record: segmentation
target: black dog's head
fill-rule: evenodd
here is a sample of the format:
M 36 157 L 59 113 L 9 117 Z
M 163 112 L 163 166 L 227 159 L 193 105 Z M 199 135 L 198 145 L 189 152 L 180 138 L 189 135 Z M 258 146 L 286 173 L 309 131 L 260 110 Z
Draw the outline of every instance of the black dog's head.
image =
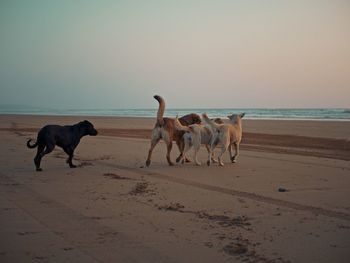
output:
M 79 123 L 80 128 L 83 130 L 84 135 L 96 136 L 98 132 L 97 131 L 94 127 L 89 121 L 85 120 Z

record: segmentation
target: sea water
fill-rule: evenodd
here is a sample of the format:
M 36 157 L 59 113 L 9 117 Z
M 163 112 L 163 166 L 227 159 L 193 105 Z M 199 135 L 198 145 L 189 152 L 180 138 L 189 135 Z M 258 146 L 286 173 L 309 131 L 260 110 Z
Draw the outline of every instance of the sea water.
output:
M 245 113 L 245 118 L 250 119 L 285 119 L 308 120 L 339 120 L 350 121 L 350 109 L 332 108 L 320 108 L 306 109 L 298 108 L 294 109 L 288 108 L 236 108 L 198 108 L 178 109 L 175 108 L 171 109 L 166 109 L 164 116 L 173 117 L 177 115 L 182 116 L 186 114 L 193 113 L 201 114 L 204 113 L 211 117 L 225 117 L 233 113 Z M 40 108 L 21 106 L 12 106 L 0 105 L 0 114 L 40 115 L 73 116 L 108 116 L 131 117 L 155 117 L 157 113 L 157 108 L 149 109 L 64 109 L 44 108 Z

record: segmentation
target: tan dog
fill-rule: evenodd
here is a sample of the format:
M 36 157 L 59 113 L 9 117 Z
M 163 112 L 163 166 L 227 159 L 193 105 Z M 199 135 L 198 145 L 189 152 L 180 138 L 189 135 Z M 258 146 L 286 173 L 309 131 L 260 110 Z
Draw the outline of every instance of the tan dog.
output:
M 157 121 L 152 131 L 151 144 L 146 162 L 146 167 L 150 166 L 152 153 L 154 148 L 161 139 L 163 139 L 167 147 L 167 151 L 166 158 L 169 165 L 174 165 L 170 158 L 170 154 L 172 147 L 172 141 L 175 140 L 178 146 L 180 153 L 176 160 L 177 162 L 182 159 L 184 148 L 184 144 L 183 137 L 184 131 L 176 130 L 175 127 L 175 120 L 172 118 L 163 118 L 164 113 L 165 109 L 165 101 L 161 96 L 155 95 L 154 98 L 159 102 L 159 106 L 157 114 Z M 182 125 L 188 125 L 197 123 L 201 123 L 201 119 L 199 115 L 193 113 L 184 116 L 179 119 Z
M 175 122 L 175 128 L 182 131 L 185 131 L 185 134 L 183 136 L 185 145 L 182 158 L 180 161 L 183 163 L 186 158 L 187 153 L 193 146 L 194 150 L 194 160 L 196 165 L 202 165 L 198 160 L 197 155 L 200 149 L 201 144 L 205 146 L 209 154 L 210 151 L 211 143 L 214 136 L 214 132 L 211 127 L 201 124 L 194 124 L 187 126 L 183 126 L 179 121 L 177 116 Z M 224 123 L 219 117 L 214 120 L 217 123 Z M 217 162 L 212 155 L 211 159 L 215 162 Z
M 241 114 L 233 114 L 228 117 L 231 123 L 223 124 L 216 124 L 214 121 L 210 120 L 206 114 L 202 115 L 204 120 L 210 125 L 215 132 L 214 133 L 215 138 L 213 140 L 210 148 L 210 152 L 208 156 L 208 162 L 207 160 L 208 167 L 211 163 L 212 152 L 217 144 L 221 144 L 222 148 L 221 152 L 218 157 L 219 163 L 222 167 L 224 164 L 222 161 L 222 157 L 228 148 L 230 155 L 230 159 L 234 164 L 239 154 L 239 147 L 242 137 L 242 119 L 246 113 Z M 235 148 L 235 156 L 232 155 L 232 144 Z

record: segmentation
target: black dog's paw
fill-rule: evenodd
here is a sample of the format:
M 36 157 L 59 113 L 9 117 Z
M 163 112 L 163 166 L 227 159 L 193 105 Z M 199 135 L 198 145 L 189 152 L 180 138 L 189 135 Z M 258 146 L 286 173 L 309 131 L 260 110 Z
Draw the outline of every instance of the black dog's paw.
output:
M 42 168 L 36 168 L 36 171 L 41 172 L 42 170 Z
M 70 168 L 76 168 L 78 166 L 71 164 L 70 163 Z

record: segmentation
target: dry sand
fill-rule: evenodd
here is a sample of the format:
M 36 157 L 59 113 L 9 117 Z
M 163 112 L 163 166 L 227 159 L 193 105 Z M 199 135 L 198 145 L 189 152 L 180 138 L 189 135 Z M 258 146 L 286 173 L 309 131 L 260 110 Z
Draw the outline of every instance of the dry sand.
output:
M 350 122 L 286 121 L 261 121 L 245 120 L 241 155 L 236 164 L 230 164 L 226 155 L 225 166 L 198 167 L 190 163 L 168 167 L 165 158 L 165 145 L 161 142 L 155 149 L 151 166 L 145 169 L 144 164 L 148 152 L 150 132 L 154 124 L 154 118 L 70 117 L 0 115 L 1 152 L 0 189 L 0 262 L 350 262 Z M 101 133 L 96 137 L 85 137 L 77 148 L 75 161 L 80 167 L 71 170 L 65 162 L 66 156 L 60 148 L 42 159 L 43 172 L 35 172 L 33 161 L 35 151 L 25 147 L 27 138 L 35 138 L 37 130 L 46 124 L 73 124 L 84 119 L 89 119 Z M 199 156 L 203 163 L 207 156 L 203 148 Z M 174 160 L 178 152 L 175 145 L 171 156 Z M 280 193 L 279 188 L 288 190 Z

